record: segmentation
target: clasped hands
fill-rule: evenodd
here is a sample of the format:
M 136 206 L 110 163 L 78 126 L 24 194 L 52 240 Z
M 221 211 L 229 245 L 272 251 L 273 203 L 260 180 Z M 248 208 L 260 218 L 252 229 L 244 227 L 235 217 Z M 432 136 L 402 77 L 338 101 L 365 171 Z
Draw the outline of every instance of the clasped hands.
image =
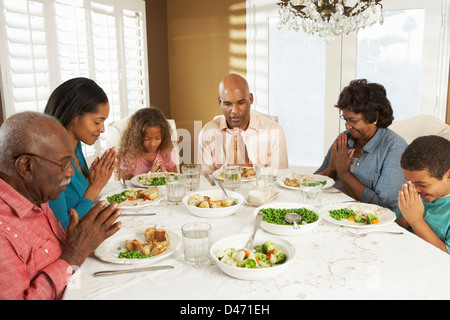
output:
M 117 152 L 115 146 L 105 151 L 105 152 L 100 158 L 98 157 L 94 160 L 88 172 L 88 178 L 90 185 L 97 185 L 102 189 L 106 184 L 109 180 L 114 170 L 117 165 Z
M 333 144 L 330 159 L 329 168 L 332 172 L 337 174 L 339 176 L 343 176 L 343 173 L 350 172 L 350 168 L 351 160 L 356 149 L 347 149 L 347 135 L 343 133 L 338 136 L 336 140 Z
M 424 206 L 420 196 L 416 189 L 414 184 L 409 180 L 408 182 L 402 185 L 402 190 L 399 191 L 398 200 L 398 204 L 402 215 L 411 227 L 417 223 L 423 222 Z

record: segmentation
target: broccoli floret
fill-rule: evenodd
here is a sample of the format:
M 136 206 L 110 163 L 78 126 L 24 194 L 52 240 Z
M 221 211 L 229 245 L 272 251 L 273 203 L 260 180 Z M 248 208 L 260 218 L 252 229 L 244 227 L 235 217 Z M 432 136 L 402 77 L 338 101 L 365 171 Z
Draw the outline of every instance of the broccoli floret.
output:
M 266 254 L 265 254 L 261 252 L 257 252 L 256 251 L 255 256 L 258 260 L 267 260 L 267 258 Z
M 122 192 L 122 195 L 126 196 L 124 197 L 132 198 L 136 198 L 134 191 L 135 190 L 126 190 Z
M 248 259 L 248 258 L 244 260 L 243 261 L 241 264 L 242 267 L 247 268 L 257 268 L 257 265 L 255 260 L 251 259 Z
M 273 264 L 280 264 L 285 262 L 286 261 L 286 257 L 285 253 L 282 252 L 276 249 L 275 250 L 271 256 L 270 257 L 269 261 Z
M 262 247 L 258 245 L 259 246 L 255 246 L 254 248 L 256 252 L 262 252 Z
M 267 254 L 268 253 L 273 249 L 275 248 L 273 242 L 269 240 L 265 242 L 262 246 L 262 252 Z
M 276 264 L 281 264 L 285 262 L 287 257 L 286 258 L 286 254 L 282 252 L 280 252 L 275 256 L 277 257 Z
M 366 223 L 368 224 L 372 224 L 372 220 L 374 220 L 378 219 L 378 217 L 370 213 L 367 216 L 367 218 Z
M 258 263 L 261 267 L 271 267 L 272 265 L 272 263 L 267 259 L 267 255 L 261 252 L 257 252 L 256 254 L 255 252 L 255 258 L 257 259 Z

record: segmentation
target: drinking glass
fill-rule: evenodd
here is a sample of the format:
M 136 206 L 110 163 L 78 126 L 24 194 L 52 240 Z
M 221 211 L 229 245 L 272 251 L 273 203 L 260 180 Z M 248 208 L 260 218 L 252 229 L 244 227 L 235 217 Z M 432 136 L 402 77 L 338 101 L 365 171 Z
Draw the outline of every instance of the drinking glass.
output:
M 274 171 L 273 167 L 265 165 L 255 165 L 256 181 L 257 186 L 264 186 L 271 185 L 273 182 L 273 177 Z
M 224 183 L 226 188 L 230 190 L 236 190 L 240 188 L 241 176 L 241 169 L 240 165 L 224 165 L 223 168 Z
M 209 253 L 211 242 L 211 225 L 205 222 L 190 222 L 192 223 L 187 223 L 182 226 L 182 234 L 184 253 L 185 259 L 188 264 L 196 267 L 201 266 L 208 265 L 212 262 L 209 257 Z
M 201 170 L 200 165 L 196 164 L 184 164 L 181 168 L 183 176 L 185 177 L 186 189 L 189 191 L 194 191 L 198 190 L 200 182 L 200 174 Z
M 322 184 L 318 182 L 302 182 L 300 186 L 301 195 L 302 199 L 302 203 L 309 205 L 314 206 L 318 208 L 321 206 L 322 196 Z
M 183 175 L 179 174 L 171 173 L 166 178 L 166 183 L 167 201 L 169 205 L 177 205 L 181 203 L 183 198 L 185 194 L 185 180 Z

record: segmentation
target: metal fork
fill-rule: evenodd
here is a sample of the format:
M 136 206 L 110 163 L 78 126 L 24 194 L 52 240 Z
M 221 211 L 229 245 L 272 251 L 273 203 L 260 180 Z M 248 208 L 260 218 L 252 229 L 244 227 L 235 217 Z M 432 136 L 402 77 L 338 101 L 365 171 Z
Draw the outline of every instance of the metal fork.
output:
M 127 186 L 124 180 L 121 178 L 120 181 L 122 185 L 123 189 L 127 189 Z

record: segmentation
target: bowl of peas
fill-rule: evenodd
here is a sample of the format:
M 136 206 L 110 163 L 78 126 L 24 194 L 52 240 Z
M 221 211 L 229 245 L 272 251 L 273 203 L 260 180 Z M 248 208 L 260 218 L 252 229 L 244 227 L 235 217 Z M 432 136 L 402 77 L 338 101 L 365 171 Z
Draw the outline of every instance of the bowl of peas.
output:
M 293 235 L 299 235 L 312 230 L 317 226 L 322 219 L 319 209 L 313 206 L 294 202 L 281 202 L 277 203 L 269 203 L 256 208 L 253 213 L 256 216 L 259 211 L 262 211 L 264 215 L 260 227 L 271 234 L 282 235 L 288 236 Z M 294 223 L 290 223 L 285 220 L 285 215 L 288 213 L 296 213 L 302 218 L 297 223 L 298 228 L 295 228 Z

